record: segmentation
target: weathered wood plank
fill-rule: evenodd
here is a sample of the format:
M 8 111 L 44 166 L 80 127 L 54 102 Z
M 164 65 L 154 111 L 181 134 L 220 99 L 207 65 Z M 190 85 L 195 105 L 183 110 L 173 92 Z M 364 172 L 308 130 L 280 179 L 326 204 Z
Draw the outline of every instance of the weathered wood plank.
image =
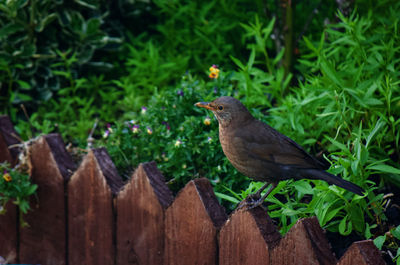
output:
M 320 226 L 316 217 L 300 219 L 291 229 L 279 243 L 276 248 L 273 249 L 272 254 L 271 264 L 290 264 L 303 265 L 322 264 L 320 265 L 336 264 L 336 259 L 332 252 L 323 230 Z
M 75 167 L 72 159 L 67 152 L 61 136 L 57 134 L 50 134 L 39 139 L 32 144 L 31 148 L 32 182 L 38 185 L 37 195 L 32 197 L 30 202 L 32 210 L 23 219 L 30 225 L 20 229 L 20 244 L 19 259 L 21 263 L 48 264 L 66 264 L 66 211 L 65 182 L 70 176 Z
M 0 256 L 4 258 L 7 262 L 11 263 L 15 263 L 17 260 L 17 246 L 18 242 L 17 239 L 18 221 L 17 208 L 10 200 L 6 205 L 5 210 L 6 210 L 5 214 L 0 215 Z
M 114 239 L 115 231 L 113 211 L 113 201 L 112 197 L 119 189 L 123 185 L 122 180 L 118 175 L 105 149 L 101 148 L 100 149 L 90 150 L 77 170 L 72 176 L 68 185 L 68 248 L 69 264 L 94 264 L 98 265 L 107 264 L 114 264 L 115 260 L 115 244 Z M 102 171 L 106 166 L 107 170 Z
M 18 139 L 15 137 L 18 136 L 18 135 L 15 130 L 12 123 L 8 116 L 4 115 L 0 116 L 0 163 L 6 161 L 7 161 L 13 166 L 15 165 L 18 155 L 20 151 L 18 147 L 14 147 L 10 148 L 8 147 L 19 143 Z
M 234 212 L 222 228 L 219 235 L 219 264 L 228 265 L 232 264 L 245 265 L 253 265 L 262 264 L 266 265 L 270 264 L 270 253 L 279 241 L 281 237 L 265 210 L 259 207 L 249 210 L 239 210 Z
M 165 243 L 164 264 L 217 264 L 217 231 L 222 226 L 226 219 L 226 215 L 222 206 L 220 206 L 216 198 L 211 185 L 207 179 L 201 178 L 190 181 L 185 187 L 177 196 L 175 200 L 165 213 Z
M 17 248 L 18 220 L 17 208 L 12 202 L 8 202 L 5 208 L 6 211 L 5 214 L 0 215 L 0 256 L 4 258 L 7 262 L 14 263 L 16 262 L 17 254 Z M 17 147 L 9 148 L 9 146 L 19 143 L 17 139 L 12 135 L 17 135 L 10 120 L 8 116 L 2 115 L 0 118 L 0 163 L 7 161 L 10 165 L 14 166 L 16 164 L 17 158 L 19 151 Z M 2 176 L 4 172 L 0 172 L 0 177 Z
M 351 265 L 355 264 L 360 265 L 384 265 L 385 263 L 381 256 L 379 251 L 374 244 L 372 240 L 365 240 L 363 241 L 354 242 L 345 253 L 341 258 L 337 264 L 340 265 Z
M 164 242 L 164 212 L 173 200 L 172 194 L 166 185 L 164 178 L 154 162 L 140 164 L 129 181 L 119 193 L 116 199 L 117 221 L 117 264 L 139 264 L 144 265 L 163 264 Z

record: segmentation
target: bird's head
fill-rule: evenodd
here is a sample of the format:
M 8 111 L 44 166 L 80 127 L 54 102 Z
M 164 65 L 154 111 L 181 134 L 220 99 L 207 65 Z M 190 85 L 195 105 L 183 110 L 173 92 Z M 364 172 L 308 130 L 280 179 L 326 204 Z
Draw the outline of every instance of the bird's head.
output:
M 242 125 L 247 121 L 253 118 L 245 106 L 238 100 L 232 97 L 224 96 L 218 98 L 211 102 L 199 102 L 195 104 L 195 106 L 205 108 L 211 110 L 219 122 L 220 126 L 225 127 L 233 124 Z

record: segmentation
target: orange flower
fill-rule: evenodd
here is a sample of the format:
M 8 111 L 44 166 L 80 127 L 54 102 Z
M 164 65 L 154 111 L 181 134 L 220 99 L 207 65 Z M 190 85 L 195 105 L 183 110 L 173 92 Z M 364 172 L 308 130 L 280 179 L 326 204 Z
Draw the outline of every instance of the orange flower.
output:
M 10 182 L 12 179 L 11 175 L 9 173 L 5 173 L 3 176 L 3 178 L 6 182 Z
M 209 69 L 210 72 L 209 77 L 213 79 L 214 79 L 218 78 L 220 70 L 219 70 L 217 65 L 212 65 Z
M 205 125 L 209 126 L 211 123 L 211 119 L 208 117 L 206 117 L 203 122 Z

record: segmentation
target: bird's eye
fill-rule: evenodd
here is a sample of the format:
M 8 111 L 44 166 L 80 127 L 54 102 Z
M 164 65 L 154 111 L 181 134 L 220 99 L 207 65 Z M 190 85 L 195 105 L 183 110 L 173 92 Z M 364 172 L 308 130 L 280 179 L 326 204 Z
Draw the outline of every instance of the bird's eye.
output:
M 217 108 L 219 109 L 217 110 L 221 110 L 220 111 L 224 109 L 225 108 L 221 105 L 220 104 Z

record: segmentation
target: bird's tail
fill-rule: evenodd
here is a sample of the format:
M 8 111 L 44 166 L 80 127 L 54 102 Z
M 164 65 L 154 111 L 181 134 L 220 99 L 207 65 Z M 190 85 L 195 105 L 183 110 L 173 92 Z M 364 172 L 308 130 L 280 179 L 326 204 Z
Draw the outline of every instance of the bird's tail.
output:
M 322 170 L 314 169 L 306 169 L 302 172 L 304 172 L 304 177 L 308 178 L 310 175 L 310 178 L 315 179 L 320 179 L 325 181 L 329 183 L 329 184 L 333 184 L 343 188 L 361 196 L 363 195 L 364 190 L 360 187 L 357 185 L 343 179 L 335 175 L 329 173 Z

